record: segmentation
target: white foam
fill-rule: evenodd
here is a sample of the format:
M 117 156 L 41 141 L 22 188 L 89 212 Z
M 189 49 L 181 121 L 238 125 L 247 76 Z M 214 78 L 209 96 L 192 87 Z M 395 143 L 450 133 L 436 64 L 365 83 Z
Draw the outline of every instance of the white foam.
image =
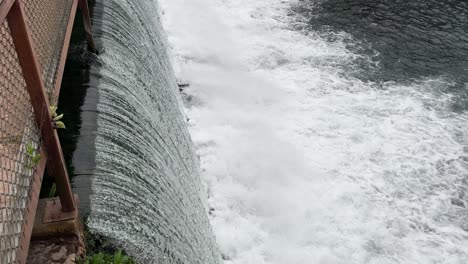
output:
M 365 83 L 349 77 L 344 69 L 353 67 L 353 60 L 357 55 L 346 50 L 342 42 L 328 43 L 312 32 L 306 33 L 291 29 L 296 18 L 288 15 L 292 1 L 270 0 L 159 0 L 164 12 L 164 23 L 175 60 L 174 64 L 179 78 L 189 81 L 191 85 L 186 91 L 191 98 L 186 110 L 190 120 L 192 137 L 197 145 L 209 194 L 209 205 L 213 210 L 210 219 L 226 263 L 245 264 L 368 263 L 468 263 L 467 209 L 450 203 L 453 199 L 465 204 L 464 194 L 468 164 L 461 159 L 468 132 L 466 114 L 451 112 L 452 95 L 439 92 L 448 85 L 447 79 L 421 80 L 411 85 Z

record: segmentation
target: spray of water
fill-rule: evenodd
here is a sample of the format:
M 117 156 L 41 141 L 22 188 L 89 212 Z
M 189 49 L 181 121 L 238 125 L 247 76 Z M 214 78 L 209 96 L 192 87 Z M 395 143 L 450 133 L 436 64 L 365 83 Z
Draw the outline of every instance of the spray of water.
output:
M 346 72 L 355 68 L 356 55 L 346 49 L 338 32 L 334 42 L 326 41 L 315 33 L 300 31 L 300 19 L 290 12 L 295 1 L 265 0 L 160 0 L 163 12 L 163 23 L 168 35 L 177 76 L 191 84 L 185 91 L 187 113 L 190 120 L 190 130 L 200 156 L 204 179 L 208 188 L 211 223 L 226 263 L 237 264 L 374 263 L 468 263 L 468 247 L 466 198 L 468 164 L 467 159 L 468 114 L 453 112 L 451 106 L 455 99 L 452 94 L 443 92 L 451 81 L 441 77 L 415 81 L 410 84 L 362 82 Z

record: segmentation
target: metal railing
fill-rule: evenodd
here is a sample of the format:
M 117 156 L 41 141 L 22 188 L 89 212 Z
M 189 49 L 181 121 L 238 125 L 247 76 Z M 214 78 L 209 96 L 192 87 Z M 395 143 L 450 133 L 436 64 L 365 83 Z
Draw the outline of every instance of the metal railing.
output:
M 90 32 L 89 12 L 86 0 L 0 0 L 0 171 L 0 263 L 25 263 L 29 246 L 44 171 L 46 166 L 50 175 L 54 177 L 60 202 L 46 208 L 49 222 L 77 217 L 77 205 L 70 184 L 59 140 L 49 110 L 51 105 L 55 105 L 58 97 L 73 24 L 78 3 L 82 9 L 90 48 L 95 49 Z

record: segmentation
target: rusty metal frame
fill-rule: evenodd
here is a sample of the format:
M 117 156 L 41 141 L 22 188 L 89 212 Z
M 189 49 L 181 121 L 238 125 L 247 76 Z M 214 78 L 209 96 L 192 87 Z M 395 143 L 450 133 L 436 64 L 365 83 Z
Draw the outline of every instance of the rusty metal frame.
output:
M 34 173 L 26 209 L 25 220 L 23 224 L 19 248 L 16 255 L 16 262 L 22 264 L 26 261 L 35 218 L 43 176 L 46 166 L 50 173 L 55 179 L 60 202 L 55 204 L 49 212 L 53 219 L 58 219 L 74 217 L 78 216 L 77 200 L 72 191 L 58 136 L 53 126 L 52 119 L 49 112 L 49 103 L 41 73 L 41 69 L 35 52 L 31 35 L 26 21 L 26 17 L 21 0 L 3 0 L 0 4 L 0 25 L 7 19 L 13 40 L 33 108 L 36 122 L 40 130 L 42 139 L 41 154 L 42 158 Z M 54 98 L 58 98 L 70 40 L 78 3 L 82 10 L 88 44 L 90 49 L 95 51 L 94 41 L 91 34 L 91 25 L 87 0 L 73 0 L 59 61 L 54 90 Z
M 39 63 L 33 47 L 32 38 L 26 23 L 26 18 L 21 1 L 17 0 L 13 5 L 7 18 L 22 70 L 23 74 L 34 111 L 36 122 L 40 129 L 44 146 L 48 154 L 47 167 L 52 176 L 54 177 L 57 185 L 57 191 L 62 202 L 63 210 L 67 212 L 75 210 L 76 208 L 72 193 L 67 171 L 57 133 L 53 126 L 53 121 L 49 113 L 50 106 L 43 81 L 41 75 L 41 71 Z
M 61 52 L 59 64 L 57 69 L 55 86 L 52 98 L 58 99 L 60 91 L 61 84 L 67 56 L 68 54 L 68 50 L 72 31 L 76 13 L 78 2 L 78 0 L 74 0 L 72 4 L 72 6 L 71 11 L 64 39 L 63 47 Z
M 86 36 L 89 48 L 92 52 L 97 53 L 97 52 L 95 44 L 92 33 L 91 21 L 90 16 L 88 2 L 87 0 L 79 0 L 79 6 L 82 12 L 83 19 L 85 32 L 86 32 Z
M 42 162 L 35 175 L 32 188 L 30 192 L 31 196 L 27 206 L 26 222 L 23 225 L 23 236 L 21 240 L 21 246 L 17 252 L 17 263 L 25 263 L 29 246 L 39 195 L 42 177 L 46 163 L 48 169 L 55 178 L 57 188 L 61 201 L 63 211 L 68 212 L 77 210 L 71 188 L 58 136 L 53 126 L 51 117 L 49 113 L 49 104 L 41 74 L 41 70 L 34 50 L 31 35 L 26 20 L 26 16 L 23 9 L 21 1 L 17 0 L 13 4 L 7 17 L 10 29 L 24 77 L 33 108 L 36 121 L 40 129 L 43 143 L 42 150 L 47 158 Z
M 31 187 L 29 199 L 26 210 L 28 211 L 25 217 L 25 221 L 22 228 L 22 235 L 20 241 L 20 245 L 16 255 L 16 262 L 20 264 L 26 263 L 26 261 L 28 254 L 29 246 L 35 219 L 37 206 L 38 206 L 40 190 L 41 190 L 42 181 L 46 165 L 47 155 L 44 148 L 41 148 L 41 157 L 43 157 L 37 167 L 33 177 Z
M 69 212 L 63 212 L 61 202 L 59 198 L 53 198 L 46 201 L 44 215 L 42 221 L 43 224 L 57 222 L 65 221 L 68 220 L 77 219 L 78 215 L 78 210 L 76 210 Z M 79 200 L 77 195 L 74 195 L 75 200 L 78 205 Z

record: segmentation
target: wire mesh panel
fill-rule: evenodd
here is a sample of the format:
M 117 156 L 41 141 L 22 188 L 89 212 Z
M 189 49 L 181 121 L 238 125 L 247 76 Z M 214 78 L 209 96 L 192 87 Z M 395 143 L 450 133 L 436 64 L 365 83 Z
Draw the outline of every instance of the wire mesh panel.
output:
M 1 25 L 0 34 L 0 263 L 14 263 L 16 259 L 16 252 L 19 246 L 24 221 L 35 169 L 40 159 L 40 133 L 35 121 L 32 107 L 15 48 L 7 22 L 6 21 Z
M 22 0 L 24 5 L 29 27 L 31 32 L 35 50 L 42 70 L 42 75 L 50 100 L 54 101 L 58 98 L 50 98 L 53 93 L 56 76 L 67 27 L 72 7 L 73 0 Z

